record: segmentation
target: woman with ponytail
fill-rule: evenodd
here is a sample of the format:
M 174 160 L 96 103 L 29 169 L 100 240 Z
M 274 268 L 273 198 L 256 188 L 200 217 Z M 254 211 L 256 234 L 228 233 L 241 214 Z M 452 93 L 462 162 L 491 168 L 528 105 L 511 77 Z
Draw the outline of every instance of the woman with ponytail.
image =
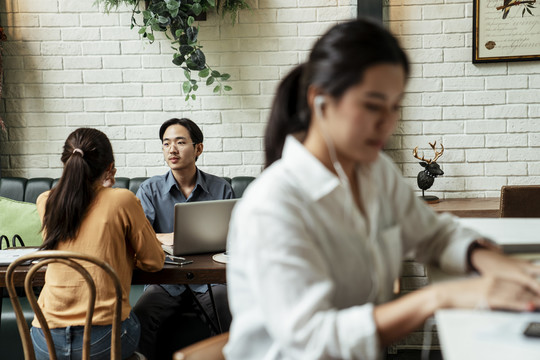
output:
M 121 334 L 122 358 L 133 356 L 140 334 L 139 321 L 130 310 L 129 295 L 133 268 L 137 267 L 147 271 L 156 271 L 162 268 L 164 261 L 164 254 L 151 225 L 146 218 L 140 203 L 133 193 L 125 189 L 113 189 L 115 170 L 112 147 L 106 135 L 99 130 L 87 128 L 80 128 L 71 133 L 65 142 L 61 159 L 64 166 L 62 175 L 57 185 L 51 190 L 40 195 L 37 201 L 38 211 L 42 219 L 43 243 L 40 249 L 70 251 L 90 254 L 98 257 L 111 265 L 120 279 L 122 286 L 122 329 Z M 44 285 L 38 300 L 51 331 L 58 359 L 80 359 L 82 355 L 83 326 L 85 322 L 88 292 L 85 282 L 77 272 L 62 264 L 49 264 Z M 113 283 L 100 269 L 83 263 L 84 267 L 89 271 L 96 283 L 97 295 L 92 322 L 91 341 L 91 359 L 110 359 L 112 316 L 111 307 L 116 297 Z M 31 333 L 37 360 L 49 358 L 46 342 L 38 321 L 34 319 Z
M 381 26 L 365 20 L 356 20 L 336 25 L 317 41 L 306 63 L 299 66 L 284 78 L 277 90 L 265 136 L 266 169 L 248 189 L 232 215 L 228 240 L 229 262 L 227 272 L 230 304 L 233 316 L 229 341 L 224 353 L 228 359 L 378 359 L 382 349 L 415 330 L 438 309 L 487 307 L 526 311 L 540 307 L 540 286 L 533 276 L 540 274 L 539 268 L 528 263 L 505 257 L 496 247 L 473 231 L 462 227 L 451 215 L 437 215 L 417 197 L 388 157 L 381 151 L 397 124 L 409 69 L 407 57 L 394 37 Z M 396 299 L 393 290 L 405 254 L 413 254 L 418 261 L 440 266 L 443 270 L 461 273 L 476 271 L 483 275 L 475 279 L 431 285 Z

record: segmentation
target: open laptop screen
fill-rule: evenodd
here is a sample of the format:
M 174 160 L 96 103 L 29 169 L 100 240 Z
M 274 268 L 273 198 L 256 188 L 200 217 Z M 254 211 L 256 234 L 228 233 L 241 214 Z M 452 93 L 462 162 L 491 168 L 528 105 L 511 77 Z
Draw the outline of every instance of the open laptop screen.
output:
M 222 200 L 180 203 L 175 205 L 174 217 L 174 232 L 173 255 L 178 256 L 203 253 L 212 253 L 223 252 L 226 247 L 226 242 L 232 210 L 238 199 L 229 199 L 227 200 Z

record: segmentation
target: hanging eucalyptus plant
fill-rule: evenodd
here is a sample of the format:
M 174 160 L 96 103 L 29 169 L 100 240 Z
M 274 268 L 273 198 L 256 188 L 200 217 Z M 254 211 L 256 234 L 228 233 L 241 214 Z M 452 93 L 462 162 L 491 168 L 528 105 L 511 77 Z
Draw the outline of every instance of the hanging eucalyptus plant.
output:
M 140 35 L 152 43 L 155 39 L 154 32 L 163 32 L 171 41 L 174 52 L 172 62 L 184 70 L 185 80 L 182 87 L 186 101 L 197 98 L 194 92 L 199 88 L 198 81 L 204 81 L 207 86 L 213 86 L 213 93 L 219 93 L 232 90 L 231 86 L 222 83 L 230 78 L 229 74 L 220 72 L 210 67 L 202 50 L 203 46 L 198 42 L 199 27 L 194 25 L 197 16 L 207 13 L 210 9 L 221 13 L 222 17 L 229 13 L 233 24 L 236 22 L 238 10 L 250 8 L 245 0 L 148 0 L 144 2 L 145 7 L 141 8 L 141 0 L 96 0 L 97 5 L 103 3 L 107 13 L 123 4 L 132 6 L 131 28 L 137 28 Z M 138 23 L 136 18 L 142 14 L 142 24 Z M 194 78 L 193 72 L 197 72 L 199 79 Z

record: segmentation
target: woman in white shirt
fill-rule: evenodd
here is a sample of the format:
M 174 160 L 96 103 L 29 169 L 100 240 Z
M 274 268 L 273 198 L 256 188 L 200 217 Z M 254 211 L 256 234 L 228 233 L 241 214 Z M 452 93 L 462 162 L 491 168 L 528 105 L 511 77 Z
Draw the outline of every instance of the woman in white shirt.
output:
M 453 307 L 473 308 L 478 305 L 517 310 L 532 310 L 540 305 L 540 287 L 533 276 L 539 270 L 532 265 L 507 258 L 478 238 L 478 234 L 460 227 L 451 215 L 438 216 L 424 204 L 404 181 L 393 163 L 380 151 L 396 126 L 409 68 L 406 56 L 393 36 L 380 26 L 364 20 L 357 20 L 335 26 L 316 43 L 307 62 L 294 69 L 279 85 L 265 137 L 267 169 L 247 190 L 234 212 L 229 235 L 230 262 L 227 269 L 230 302 L 233 318 L 229 343 L 224 351 L 228 359 L 377 359 L 380 349 L 416 329 L 437 309 Z M 444 270 L 463 273 L 476 269 L 484 276 L 471 280 L 433 285 L 392 300 L 392 283 L 398 277 L 403 257 L 411 252 L 421 262 L 437 264 Z

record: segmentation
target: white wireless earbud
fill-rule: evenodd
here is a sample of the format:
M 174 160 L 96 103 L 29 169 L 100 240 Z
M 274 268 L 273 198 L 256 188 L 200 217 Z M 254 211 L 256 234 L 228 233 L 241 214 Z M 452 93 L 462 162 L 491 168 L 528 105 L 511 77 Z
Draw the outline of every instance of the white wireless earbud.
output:
M 314 99 L 314 109 L 317 117 L 321 120 L 323 119 L 323 115 L 322 110 L 323 104 L 325 103 L 325 99 L 323 95 L 316 95 Z

